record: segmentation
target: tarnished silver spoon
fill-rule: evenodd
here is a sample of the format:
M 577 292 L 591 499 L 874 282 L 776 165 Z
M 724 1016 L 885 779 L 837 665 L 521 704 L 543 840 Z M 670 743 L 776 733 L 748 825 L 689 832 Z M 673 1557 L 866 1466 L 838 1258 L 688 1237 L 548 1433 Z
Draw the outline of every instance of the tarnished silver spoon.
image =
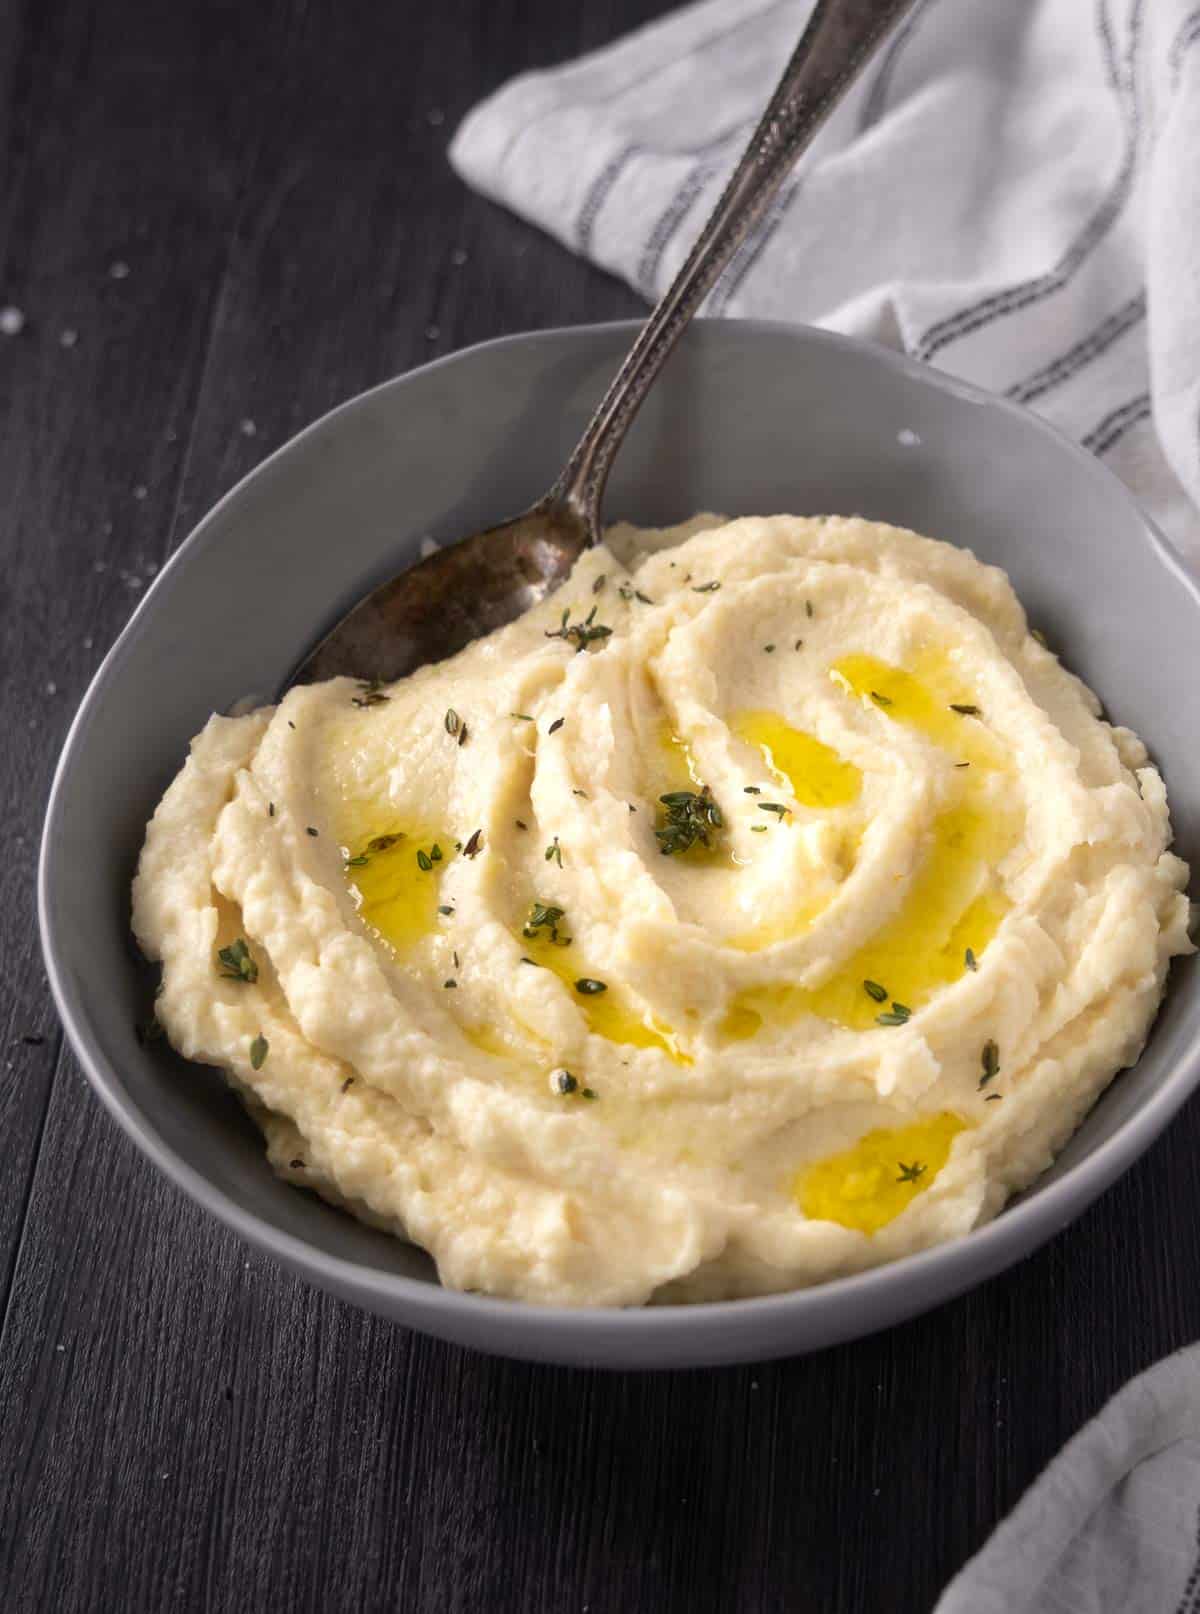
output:
M 679 337 L 742 241 L 762 218 L 787 174 L 893 23 L 913 4 L 913 0 L 820 0 L 729 183 L 675 279 L 649 317 L 551 490 L 525 513 L 444 548 L 380 586 L 347 613 L 301 664 L 292 682 L 309 682 L 340 675 L 389 682 L 445 657 L 516 618 L 554 591 L 566 578 L 581 553 L 599 541 L 601 500 L 608 474 L 628 428 Z

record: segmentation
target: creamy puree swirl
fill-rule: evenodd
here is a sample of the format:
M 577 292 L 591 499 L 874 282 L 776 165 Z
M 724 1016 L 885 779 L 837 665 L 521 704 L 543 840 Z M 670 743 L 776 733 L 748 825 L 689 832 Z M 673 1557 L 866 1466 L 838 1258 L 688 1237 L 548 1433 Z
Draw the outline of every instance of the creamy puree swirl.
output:
M 778 517 L 612 532 L 547 604 L 453 658 L 381 690 L 342 680 L 292 690 L 275 708 L 207 724 L 150 824 L 134 890 L 134 927 L 145 953 L 163 964 L 157 1017 L 183 1055 L 223 1068 L 265 1133 L 270 1163 L 286 1178 L 428 1249 L 445 1284 L 546 1303 L 601 1305 L 748 1295 L 810 1284 L 967 1233 L 1047 1167 L 1111 1077 L 1139 1055 L 1174 955 L 1189 951 L 1185 864 L 1173 853 L 1164 784 L 1135 735 L 1104 720 L 1095 696 L 1032 634 L 1005 575 L 953 546 L 859 519 Z

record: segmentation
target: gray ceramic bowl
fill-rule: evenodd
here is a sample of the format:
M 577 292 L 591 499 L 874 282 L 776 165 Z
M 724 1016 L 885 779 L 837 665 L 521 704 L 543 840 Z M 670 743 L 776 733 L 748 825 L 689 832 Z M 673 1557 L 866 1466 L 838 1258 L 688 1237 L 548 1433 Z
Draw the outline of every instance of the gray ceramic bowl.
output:
M 416 556 L 422 536 L 458 536 L 518 510 L 548 485 L 631 338 L 633 326 L 606 326 L 507 338 L 445 359 L 358 397 L 316 423 L 258 468 L 207 516 L 156 581 L 96 676 L 67 739 L 50 800 L 40 867 L 40 914 L 49 977 L 69 1038 L 101 1100 L 152 1161 L 230 1227 L 312 1282 L 405 1324 L 497 1353 L 624 1368 L 700 1365 L 794 1354 L 864 1334 L 927 1309 L 1002 1270 L 1067 1224 L 1152 1142 L 1200 1079 L 1200 999 L 1194 962 L 1175 965 L 1167 1001 L 1142 1061 L 1113 1084 L 1046 1177 L 990 1225 L 959 1241 L 864 1274 L 784 1296 L 675 1309 L 556 1311 L 442 1290 L 424 1254 L 363 1226 L 272 1177 L 257 1134 L 214 1072 L 185 1064 L 163 1045 L 139 1047 L 134 1026 L 148 1014 L 151 986 L 129 940 L 129 888 L 146 821 L 206 717 L 252 692 L 272 693 L 308 645 L 363 591 Z M 1170 550 L 1102 465 L 1025 412 L 884 351 L 812 330 L 746 321 L 699 324 L 671 363 L 618 461 L 606 512 L 658 525 L 706 508 L 740 513 L 859 513 L 963 544 L 1008 570 L 1036 625 L 1149 746 L 1165 771 L 1182 855 L 1200 856 L 1200 752 L 1187 726 L 1200 676 L 1200 595 Z

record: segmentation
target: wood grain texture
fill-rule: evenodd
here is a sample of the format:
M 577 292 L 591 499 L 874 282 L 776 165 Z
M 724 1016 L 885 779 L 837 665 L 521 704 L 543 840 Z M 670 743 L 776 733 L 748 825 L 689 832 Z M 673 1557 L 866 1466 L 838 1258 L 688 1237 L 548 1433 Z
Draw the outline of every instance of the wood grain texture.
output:
M 478 1610 L 919 1612 L 1063 1442 L 1129 1374 L 1200 1333 L 1200 1109 L 1195 1105 L 1100 1205 L 1035 1258 L 974 1294 L 887 1335 L 807 1359 L 723 1372 L 616 1376 L 510 1364 L 435 1344 L 322 1297 L 239 1244 L 167 1186 L 104 1117 L 60 1041 L 35 948 L 33 860 L 45 791 L 72 709 L 154 569 L 216 496 L 300 426 L 347 395 L 434 354 L 510 330 L 635 313 L 633 295 L 460 186 L 443 161 L 447 136 L 469 104 L 515 71 L 578 53 L 666 9 L 664 0 L 600 0 L 575 8 L 538 0 L 444 0 L 437 6 L 262 0 L 255 7 L 142 0 L 31 0 L 0 15 L 0 298 L 28 315 L 20 337 L 0 339 L 0 532 L 3 544 L 0 923 L 6 964 L 0 1020 L 0 1608 L 7 1611 Z

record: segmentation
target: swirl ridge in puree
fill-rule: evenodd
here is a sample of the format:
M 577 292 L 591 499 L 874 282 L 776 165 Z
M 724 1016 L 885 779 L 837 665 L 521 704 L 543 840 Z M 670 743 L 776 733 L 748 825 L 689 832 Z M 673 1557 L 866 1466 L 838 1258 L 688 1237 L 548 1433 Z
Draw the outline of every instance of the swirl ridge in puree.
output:
M 1161 998 L 1171 956 L 1189 951 L 1186 865 L 1173 853 L 1164 784 L 1135 735 L 1104 720 L 1097 699 L 1031 632 L 1005 575 L 956 547 L 862 520 L 778 516 L 643 532 L 616 527 L 545 606 L 447 661 L 381 690 L 342 680 L 292 690 L 277 707 L 208 723 L 150 823 L 134 889 L 134 927 L 145 953 L 163 964 L 157 1018 L 183 1055 L 222 1068 L 264 1131 L 271 1165 L 286 1178 L 430 1250 L 446 1284 L 549 1303 L 601 1305 L 748 1295 L 809 1284 L 966 1233 L 1044 1170 L 1115 1072 L 1137 1058 Z

